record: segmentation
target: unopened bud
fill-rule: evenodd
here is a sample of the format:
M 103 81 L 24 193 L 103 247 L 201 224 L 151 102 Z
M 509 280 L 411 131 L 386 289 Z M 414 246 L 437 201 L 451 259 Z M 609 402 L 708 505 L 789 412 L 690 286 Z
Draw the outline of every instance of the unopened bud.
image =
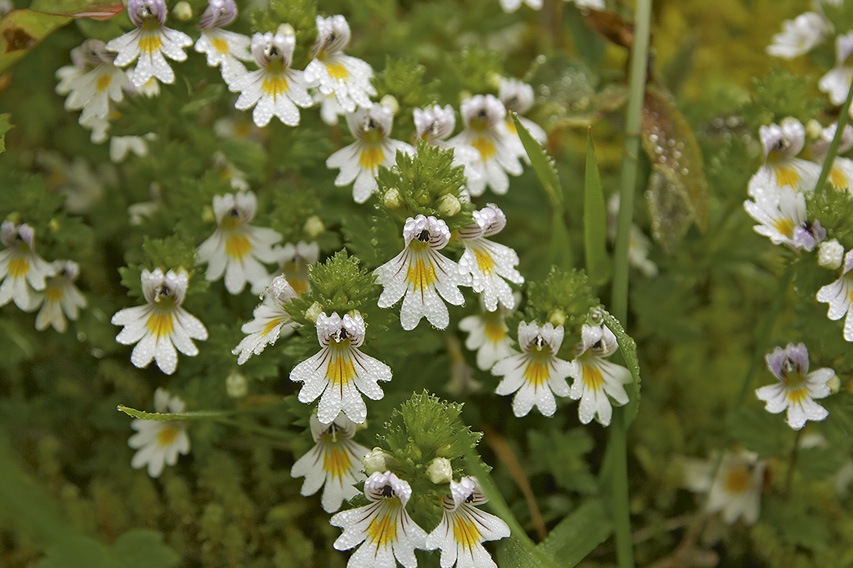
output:
M 179 1 L 174 7 L 172 13 L 174 17 L 180 21 L 186 22 L 192 19 L 193 15 L 192 7 L 188 2 L 184 1 Z
M 823 267 L 833 270 L 838 269 L 841 265 L 844 255 L 844 247 L 835 239 L 825 241 L 820 244 L 818 254 L 818 264 Z
M 439 457 L 433 460 L 427 469 L 426 473 L 433 484 L 440 484 L 449 483 L 452 479 L 452 469 L 450 461 L 448 459 Z
M 315 323 L 320 314 L 324 312 L 323 308 L 318 302 L 314 302 L 305 312 L 305 318 L 314 323 Z
M 292 25 L 288 23 L 284 23 L 277 28 L 276 33 L 286 36 L 295 36 L 295 30 Z
M 326 229 L 322 220 L 316 215 L 312 215 L 304 222 L 303 230 L 310 238 L 315 238 L 322 234 Z
M 554 309 L 549 316 L 549 322 L 556 326 L 560 326 L 564 325 L 567 318 L 565 312 L 561 309 Z
M 389 94 L 384 96 L 380 99 L 379 104 L 383 107 L 391 111 L 395 115 L 399 112 L 400 106 L 396 98 L 392 95 Z
M 490 88 L 497 91 L 501 83 L 502 78 L 500 74 L 493 72 L 488 75 L 487 80 L 487 84 Z
M 387 209 L 392 210 L 398 209 L 402 204 L 402 198 L 399 192 L 396 188 L 392 188 L 384 193 L 383 198 L 383 204 Z
M 206 223 L 211 223 L 216 221 L 215 214 L 213 210 L 210 206 L 205 206 L 202 210 L 202 220 Z
M 440 198 L 437 208 L 442 217 L 451 217 L 459 213 L 461 209 L 461 204 L 458 198 L 451 194 L 446 194 Z
M 229 397 L 232 398 L 237 399 L 245 397 L 248 393 L 248 382 L 246 377 L 241 373 L 237 371 L 233 371 L 226 379 L 226 391 Z
M 817 139 L 821 137 L 823 133 L 823 127 L 816 119 L 811 119 L 806 123 L 805 128 L 808 139 L 813 140 Z
M 376 472 L 382 472 L 387 471 L 386 456 L 386 452 L 380 448 L 375 447 L 365 455 L 362 461 L 366 475 L 369 476 Z
M 840 378 L 834 374 L 832 378 L 829 379 L 826 384 L 829 387 L 832 394 L 839 392 L 841 384 Z

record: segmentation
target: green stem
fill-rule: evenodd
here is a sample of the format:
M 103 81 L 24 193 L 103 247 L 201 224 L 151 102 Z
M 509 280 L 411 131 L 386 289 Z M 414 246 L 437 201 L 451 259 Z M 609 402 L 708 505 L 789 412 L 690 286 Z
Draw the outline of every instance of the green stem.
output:
M 795 470 L 799 453 L 800 445 L 803 429 L 797 430 L 797 432 L 789 458 L 788 469 L 786 476 L 784 487 L 784 495 L 785 499 L 789 499 L 791 494 L 793 482 L 793 474 Z
M 286 432 L 277 429 L 261 426 L 253 423 L 236 420 L 228 418 L 224 418 L 220 417 L 213 420 L 215 422 L 224 425 L 247 431 L 271 438 L 281 440 L 289 440 L 293 438 Z
M 836 130 L 824 160 L 820 174 L 816 185 L 816 189 L 822 188 L 827 180 L 839 148 L 845 128 L 849 120 L 849 110 L 853 101 L 853 83 L 851 83 L 846 100 L 842 107 L 837 121 Z
M 638 173 L 638 157 L 640 150 L 640 129 L 646 82 L 650 32 L 652 0 L 638 0 L 635 15 L 634 43 L 632 47 L 628 102 L 625 125 L 626 135 L 624 147 L 620 193 L 620 206 L 614 255 L 614 273 L 611 302 L 614 314 L 627 329 L 629 268 L 628 259 L 629 243 Z M 618 568 L 633 568 L 634 562 L 629 503 L 627 464 L 627 422 L 624 408 L 616 408 L 611 426 L 608 453 L 611 459 L 610 463 L 611 505 L 613 513 Z

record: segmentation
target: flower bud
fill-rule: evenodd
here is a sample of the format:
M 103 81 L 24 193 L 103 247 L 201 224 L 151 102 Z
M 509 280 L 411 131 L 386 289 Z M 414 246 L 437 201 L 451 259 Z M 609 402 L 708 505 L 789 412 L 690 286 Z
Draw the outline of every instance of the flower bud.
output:
M 323 308 L 318 302 L 314 302 L 305 312 L 305 317 L 310 321 L 316 323 L 317 320 L 320 314 L 324 312 Z
M 383 199 L 383 204 L 387 209 L 392 210 L 398 209 L 402 204 L 402 198 L 400 194 L 398 189 L 392 188 L 385 192 Z
M 565 312 L 559 308 L 552 311 L 549 316 L 549 322 L 556 326 L 561 326 L 565 324 L 567 318 Z
M 246 377 L 235 369 L 226 379 L 226 392 L 230 398 L 237 399 L 245 397 L 248 393 L 248 382 Z
M 437 208 L 442 217 L 451 217 L 459 213 L 461 209 L 461 204 L 458 198 L 451 194 L 446 194 L 440 198 Z
M 386 458 L 386 452 L 380 448 L 375 447 L 365 455 L 362 460 L 366 475 L 369 476 L 376 472 L 382 472 L 387 471 Z
M 380 99 L 379 104 L 383 107 L 391 111 L 392 114 L 396 115 L 400 108 L 400 106 L 396 98 L 392 95 L 389 94 L 384 96 Z
M 820 243 L 818 255 L 818 264 L 823 267 L 833 270 L 837 269 L 840 267 L 843 260 L 844 252 L 844 247 L 835 239 L 834 239 Z
M 439 457 L 434 459 L 425 472 L 433 484 L 440 484 L 449 483 L 452 479 L 452 469 L 450 461 L 448 459 Z
M 832 394 L 839 392 L 841 384 L 840 378 L 834 374 L 832 378 L 825 384 L 829 387 Z
M 286 36 L 295 36 L 295 30 L 292 25 L 288 23 L 284 23 L 277 28 L 276 33 Z
M 324 223 L 317 215 L 312 215 L 304 222 L 303 230 L 309 237 L 316 238 L 326 230 Z
M 810 119 L 805 126 L 806 132 L 808 139 L 813 140 L 817 139 L 821 137 L 823 132 L 823 127 L 818 121 L 814 119 Z
M 173 16 L 180 21 L 185 22 L 191 20 L 193 16 L 192 6 L 187 2 L 182 0 L 175 5 L 172 12 Z

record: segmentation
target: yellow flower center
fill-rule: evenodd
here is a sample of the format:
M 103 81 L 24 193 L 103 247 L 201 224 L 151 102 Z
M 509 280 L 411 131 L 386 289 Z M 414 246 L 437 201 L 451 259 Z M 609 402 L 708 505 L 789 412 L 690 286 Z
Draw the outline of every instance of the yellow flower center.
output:
M 229 53 L 229 49 L 228 44 L 224 39 L 216 37 L 212 39 L 211 43 L 215 50 L 224 55 Z
M 156 51 L 160 50 L 162 46 L 162 40 L 159 33 L 150 33 L 152 34 L 147 34 L 140 38 L 139 43 L 139 47 L 140 51 L 150 56 Z
M 158 443 L 161 447 L 165 447 L 173 444 L 179 432 L 179 428 L 172 426 L 164 426 L 157 434 L 157 439 Z
M 25 258 L 13 258 L 9 263 L 9 272 L 12 278 L 16 279 L 25 276 L 29 271 L 30 266 L 28 260 Z
M 383 163 L 384 157 L 384 153 L 382 147 L 378 145 L 369 144 L 362 147 L 359 157 L 359 167 L 366 170 L 375 170 L 379 165 Z
M 350 352 L 350 342 L 348 339 L 338 343 L 333 343 L 330 347 L 330 360 L 326 372 L 326 377 L 332 386 L 341 390 L 353 380 L 356 374 L 353 361 Z
M 252 247 L 248 237 L 242 234 L 231 234 L 226 237 L 225 246 L 226 244 L 226 253 L 231 259 L 240 260 L 250 252 Z
M 396 538 L 397 526 L 396 521 L 397 511 L 402 507 L 399 499 L 387 499 L 383 502 L 385 506 L 381 513 L 372 519 L 367 529 L 368 538 L 370 542 L 375 543 L 379 546 L 386 546 L 395 542 Z
M 154 334 L 157 339 L 170 335 L 173 329 L 173 323 L 171 311 L 157 310 L 150 315 L 146 324 L 150 333 Z
M 112 74 L 106 73 L 99 76 L 96 82 L 96 89 L 98 92 L 102 92 L 108 89 L 112 79 Z
M 279 96 L 283 96 L 288 91 L 289 85 L 286 77 L 283 75 L 267 75 L 263 80 L 261 88 L 266 95 L 271 96 L 275 99 Z
M 341 81 L 345 81 L 349 76 L 349 72 L 343 64 L 339 63 L 333 63 L 325 65 L 330 76 L 334 79 Z
M 478 137 L 470 144 L 479 152 L 482 159 L 484 160 L 488 160 L 496 154 L 496 147 L 492 141 L 484 137 Z
M 777 184 L 780 186 L 790 186 L 796 188 L 800 181 L 800 175 L 794 167 L 787 165 L 779 165 L 774 168 L 776 174 Z
M 406 275 L 406 281 L 417 291 L 423 292 L 423 290 L 433 287 L 437 279 L 435 268 L 429 258 L 423 253 L 416 249 L 424 249 L 427 245 L 418 241 L 413 241 L 409 248 L 415 248 L 415 254 L 411 255 Z
M 808 391 L 805 379 L 802 374 L 793 370 L 789 372 L 785 372 L 783 382 L 786 389 L 786 395 L 790 403 L 795 404 L 801 404 L 808 396 Z
M 471 519 L 465 515 L 461 514 L 455 514 L 453 520 L 453 528 L 454 540 L 464 548 L 469 550 L 475 547 L 481 541 L 481 536 L 477 527 Z
M 506 326 L 498 319 L 495 321 L 490 321 L 487 319 L 484 325 L 484 332 L 488 341 L 492 343 L 498 343 L 505 339 L 507 332 Z
M 517 134 L 517 129 L 515 123 L 512 119 L 511 117 L 507 117 L 506 122 L 507 129 L 513 134 Z
M 495 265 L 494 260 L 488 252 L 480 248 L 473 248 L 477 264 L 481 272 L 486 275 L 490 275 L 494 271 Z
M 601 371 L 596 367 L 585 362 L 581 362 L 582 372 L 582 380 L 585 387 L 592 390 L 597 391 L 602 387 L 604 380 Z
M 725 479 L 725 487 L 727 492 L 734 494 L 741 494 L 747 491 L 749 487 L 751 475 L 747 467 L 742 465 L 731 468 L 727 473 Z
M 548 353 L 533 353 L 530 358 L 525 369 L 524 374 L 525 379 L 536 388 L 548 382 L 550 374 L 549 371 L 549 358 Z
M 831 170 L 830 177 L 829 175 L 831 184 L 835 189 L 844 190 L 848 189 L 850 184 L 848 178 L 841 169 L 834 165 Z
M 45 291 L 45 296 L 48 302 L 58 302 L 62 299 L 63 295 L 63 291 L 61 286 L 48 286 Z
M 341 479 L 347 472 L 351 465 L 349 456 L 344 448 L 335 446 L 327 446 L 324 453 L 323 470 L 336 479 Z
M 793 220 L 786 218 L 777 219 L 773 224 L 774 227 L 779 233 L 788 238 L 793 238 L 794 230 L 795 226 Z
M 261 333 L 262 336 L 266 336 L 270 333 L 283 322 L 283 318 L 279 317 L 280 318 L 275 318 L 266 324 Z

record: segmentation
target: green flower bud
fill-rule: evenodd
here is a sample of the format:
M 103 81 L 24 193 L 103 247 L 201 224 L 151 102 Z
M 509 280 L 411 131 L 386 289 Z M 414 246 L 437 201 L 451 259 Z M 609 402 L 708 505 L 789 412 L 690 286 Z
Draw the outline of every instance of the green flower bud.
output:
M 385 192 L 383 198 L 383 204 L 387 209 L 391 210 L 395 210 L 401 207 L 402 203 L 402 199 L 400 194 L 397 188 L 392 187 Z
M 395 115 L 399 112 L 400 106 L 397 100 L 393 95 L 387 94 L 380 99 L 379 104 L 384 107 L 390 110 Z
M 318 317 L 324 310 L 323 306 L 318 302 L 314 302 L 305 312 L 305 318 L 313 323 L 316 322 Z
M 180 1 L 174 6 L 172 14 L 178 21 L 186 22 L 192 19 L 193 15 L 192 7 L 188 2 L 184 1 Z
M 386 459 L 387 453 L 379 447 L 375 447 L 364 456 L 363 461 L 366 475 L 369 476 L 376 472 L 383 472 L 388 470 Z
M 549 321 L 555 326 L 561 326 L 565 324 L 566 320 L 566 315 L 563 310 L 558 308 L 552 311 L 549 316 Z
M 457 197 L 451 194 L 448 194 L 441 197 L 439 200 L 437 209 L 443 217 L 452 217 L 461 211 L 461 203 Z
M 237 399 L 245 397 L 248 393 L 248 382 L 246 377 L 235 369 L 226 379 L 226 391 L 229 397 L 232 398 Z
M 312 215 L 304 222 L 303 230 L 310 238 L 315 238 L 322 234 L 326 229 L 322 220 L 316 215 Z
M 440 458 L 435 458 L 427 469 L 426 473 L 432 483 L 437 484 L 442 484 L 449 483 L 452 479 L 453 472 L 451 464 L 449 460 L 445 458 L 439 457 Z

